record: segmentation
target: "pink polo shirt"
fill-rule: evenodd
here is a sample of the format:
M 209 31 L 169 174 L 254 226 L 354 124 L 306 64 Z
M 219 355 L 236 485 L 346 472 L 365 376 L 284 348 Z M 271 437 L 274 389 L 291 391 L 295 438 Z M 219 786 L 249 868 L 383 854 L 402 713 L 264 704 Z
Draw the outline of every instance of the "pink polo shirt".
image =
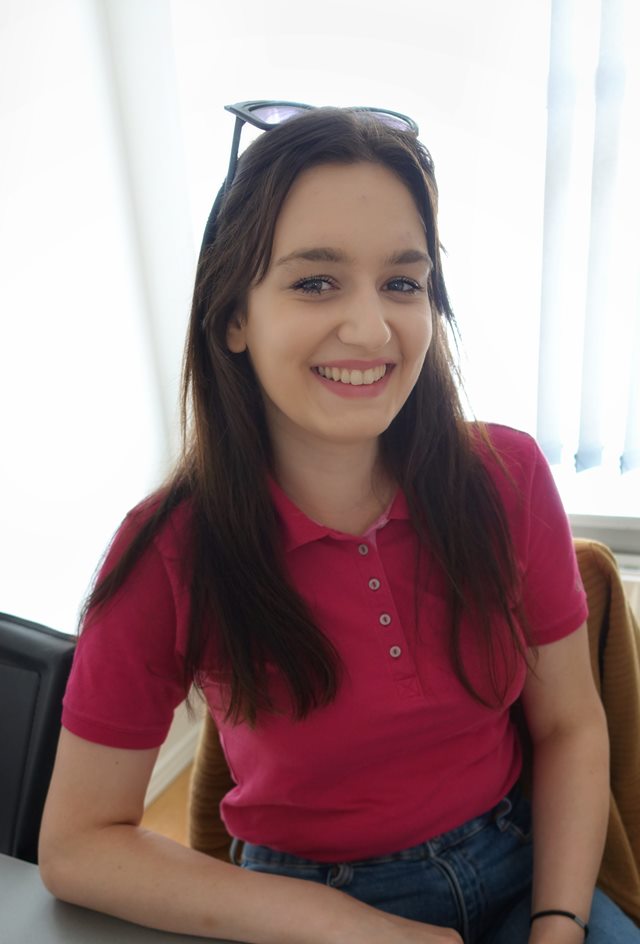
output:
M 492 807 L 512 786 L 520 773 L 520 753 L 507 708 L 521 693 L 525 677 L 524 664 L 495 666 L 499 682 L 513 674 L 503 707 L 489 708 L 474 700 L 457 680 L 448 655 L 448 613 L 443 580 L 428 552 L 421 557 L 419 598 L 414 595 L 417 541 L 401 490 L 387 511 L 364 536 L 336 532 L 311 520 L 272 482 L 290 578 L 310 607 L 319 626 L 338 649 L 344 665 L 343 682 L 334 703 L 295 723 L 286 713 L 287 695 L 283 682 L 272 669 L 271 690 L 283 713 L 261 716 L 256 727 L 224 723 L 221 693 L 212 680 L 205 692 L 235 784 L 220 807 L 229 832 L 242 839 L 320 861 L 347 861 L 382 855 L 423 842 Z M 183 505 L 175 512 L 115 599 L 90 624 L 81 635 L 64 702 L 63 725 L 82 738 L 116 747 L 147 748 L 162 744 L 183 691 L 180 682 L 188 615 L 188 578 L 182 566 L 188 541 L 188 507 Z M 577 629 L 586 619 L 587 609 L 568 524 L 547 464 L 531 437 L 505 427 L 490 426 L 491 437 L 518 489 L 492 461 L 490 468 L 507 510 L 522 580 L 523 598 L 537 645 L 548 645 Z M 480 691 L 492 698 L 486 654 L 469 621 L 462 624 L 462 647 L 468 674 Z M 122 526 L 104 566 L 110 567 L 137 524 L 131 514 Z M 494 633 L 505 630 L 498 620 Z

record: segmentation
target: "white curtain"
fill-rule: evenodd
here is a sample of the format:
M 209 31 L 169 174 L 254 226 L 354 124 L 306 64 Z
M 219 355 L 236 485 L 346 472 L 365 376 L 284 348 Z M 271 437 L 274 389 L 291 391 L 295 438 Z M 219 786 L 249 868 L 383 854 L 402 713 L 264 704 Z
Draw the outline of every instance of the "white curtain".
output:
M 551 462 L 574 464 L 578 471 L 609 465 L 611 471 L 628 472 L 640 465 L 640 426 L 638 372 L 640 361 L 640 192 L 637 169 L 640 165 L 638 40 L 639 6 L 619 0 L 604 0 L 600 5 L 569 0 L 554 0 L 552 14 L 546 178 L 544 252 L 537 435 Z
M 640 39 L 640 8 L 634 0 L 553 0 L 550 25 L 550 54 L 538 395 L 537 438 L 556 470 L 570 510 L 582 512 L 581 532 L 591 524 L 583 518 L 588 514 L 621 518 L 608 524 L 622 532 L 633 530 L 632 516 L 640 516 L 640 190 L 638 171 L 640 164 L 640 71 L 637 52 Z

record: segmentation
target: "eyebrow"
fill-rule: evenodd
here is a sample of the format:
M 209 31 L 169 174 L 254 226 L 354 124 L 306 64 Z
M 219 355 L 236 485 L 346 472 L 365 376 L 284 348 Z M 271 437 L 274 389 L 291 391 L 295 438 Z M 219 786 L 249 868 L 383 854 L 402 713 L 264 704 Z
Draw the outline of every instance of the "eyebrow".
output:
M 297 250 L 282 257 L 275 262 L 276 267 L 287 265 L 300 260 L 316 262 L 326 262 L 352 264 L 354 260 L 341 251 L 330 247 L 316 247 Z M 415 249 L 407 249 L 394 252 L 384 260 L 383 265 L 400 265 L 424 262 L 430 269 L 432 264 L 429 256 L 426 252 Z

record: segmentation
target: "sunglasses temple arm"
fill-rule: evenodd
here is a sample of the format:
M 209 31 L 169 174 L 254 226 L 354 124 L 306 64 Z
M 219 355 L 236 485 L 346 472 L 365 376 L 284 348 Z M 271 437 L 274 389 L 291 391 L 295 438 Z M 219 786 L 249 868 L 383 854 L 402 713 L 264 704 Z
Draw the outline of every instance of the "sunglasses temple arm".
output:
M 245 123 L 243 118 L 237 116 L 236 118 L 232 142 L 228 169 L 225 181 L 225 193 L 229 188 L 234 178 L 237 164 L 240 137 L 242 128 Z

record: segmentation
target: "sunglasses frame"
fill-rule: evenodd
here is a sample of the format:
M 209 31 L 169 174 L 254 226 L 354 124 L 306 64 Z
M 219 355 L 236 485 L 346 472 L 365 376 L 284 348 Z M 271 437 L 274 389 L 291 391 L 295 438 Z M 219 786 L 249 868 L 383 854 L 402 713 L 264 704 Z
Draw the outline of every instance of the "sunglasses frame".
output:
M 269 123 L 260 118 L 255 112 L 262 108 L 270 106 L 278 106 L 294 108 L 304 111 L 315 109 L 317 106 L 302 103 L 278 100 L 251 100 L 223 106 L 236 117 L 229 162 L 224 188 L 226 192 L 233 181 L 237 167 L 239 146 L 241 132 L 245 123 L 249 123 L 261 130 L 266 131 L 271 130 L 284 122 Z M 420 133 L 417 123 L 411 118 L 401 113 L 386 109 L 366 106 L 352 106 L 346 110 L 364 112 L 395 118 L 404 123 L 409 131 L 413 132 L 416 136 Z

